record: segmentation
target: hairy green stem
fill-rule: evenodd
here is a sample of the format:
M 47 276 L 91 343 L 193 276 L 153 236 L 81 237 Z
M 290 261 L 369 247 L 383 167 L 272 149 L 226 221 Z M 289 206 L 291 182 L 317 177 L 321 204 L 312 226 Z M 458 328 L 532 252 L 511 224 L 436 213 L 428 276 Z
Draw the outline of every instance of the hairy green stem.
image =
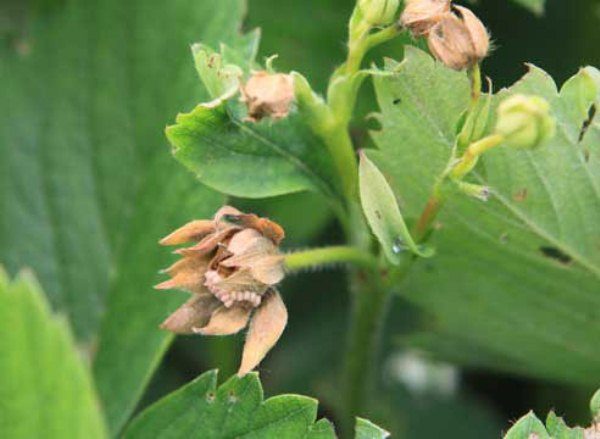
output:
M 376 258 L 369 253 L 354 247 L 346 246 L 333 246 L 328 247 L 312 249 L 290 253 L 285 255 L 284 259 L 287 269 L 293 271 L 333 264 L 348 263 L 371 270 L 376 270 L 378 267 L 378 262 Z

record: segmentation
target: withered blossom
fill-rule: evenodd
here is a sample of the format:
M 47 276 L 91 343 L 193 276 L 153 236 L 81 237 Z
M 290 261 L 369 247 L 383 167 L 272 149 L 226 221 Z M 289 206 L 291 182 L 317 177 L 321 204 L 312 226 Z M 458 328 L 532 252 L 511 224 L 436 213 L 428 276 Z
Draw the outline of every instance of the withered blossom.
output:
M 442 18 L 436 25 L 432 27 L 428 35 L 428 45 L 433 55 L 439 60 L 452 69 L 459 70 L 469 67 L 481 61 L 487 54 L 489 50 L 489 36 L 483 23 L 467 8 L 460 6 L 452 6 L 450 12 L 444 14 Z
M 446 13 L 450 12 L 451 0 L 408 0 L 400 19 L 401 24 L 411 32 L 415 36 L 420 36 L 427 35 L 433 27 L 443 18 Z
M 241 86 L 242 101 L 245 102 L 248 108 L 248 120 L 256 122 L 266 117 L 270 117 L 274 119 L 278 119 L 286 117 L 289 113 L 294 97 L 294 82 L 292 76 L 288 74 L 273 74 L 266 71 L 259 71 L 253 73 L 249 80 L 245 84 Z
M 256 367 L 281 336 L 287 322 L 287 310 L 275 287 L 284 277 L 283 257 L 277 248 L 284 236 L 284 230 L 276 223 L 252 214 L 245 214 L 232 207 L 226 206 L 218 210 L 213 220 L 198 220 L 188 223 L 161 240 L 161 245 L 178 245 L 191 242 L 195 245 L 174 251 L 183 257 L 164 271 L 172 278 L 154 287 L 161 290 L 181 289 L 191 293 L 192 297 L 167 318 L 162 324 L 162 328 L 178 334 L 232 335 L 249 326 L 238 376 L 244 375 Z

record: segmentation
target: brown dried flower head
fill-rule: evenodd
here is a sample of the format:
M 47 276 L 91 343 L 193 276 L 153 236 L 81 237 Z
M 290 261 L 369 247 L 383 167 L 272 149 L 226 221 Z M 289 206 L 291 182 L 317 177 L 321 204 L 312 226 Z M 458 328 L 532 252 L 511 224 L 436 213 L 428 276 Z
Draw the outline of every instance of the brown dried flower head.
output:
M 467 8 L 460 6 L 452 6 L 450 12 L 446 13 L 440 21 L 433 27 L 428 35 L 428 45 L 433 55 L 447 66 L 456 70 L 461 70 L 479 62 L 487 55 L 489 48 L 489 36 L 483 23 Z
M 294 97 L 294 82 L 292 76 L 287 74 L 274 74 L 264 71 L 253 72 L 253 74 L 246 84 L 241 86 L 242 101 L 245 102 L 248 108 L 248 119 L 255 122 L 267 117 L 277 119 L 286 117 L 289 113 Z
M 274 286 L 284 278 L 283 258 L 279 251 L 278 246 L 284 236 L 284 231 L 278 224 L 252 214 L 244 214 L 232 207 L 226 206 L 218 210 L 213 220 L 195 220 L 181 227 L 160 241 L 161 245 L 178 245 L 193 241 L 193 246 L 175 250 L 182 258 L 164 271 L 172 278 L 154 287 L 158 289 L 181 289 L 192 293 L 192 297 L 165 320 L 160 327 L 178 334 L 228 335 L 237 333 L 250 324 L 244 348 L 242 361 L 238 374 L 244 375 L 256 367 L 281 336 L 287 322 L 287 309 Z
M 449 13 L 451 0 L 408 0 L 400 19 L 401 24 L 411 32 L 415 36 L 427 35 L 434 26 L 439 23 L 446 13 Z

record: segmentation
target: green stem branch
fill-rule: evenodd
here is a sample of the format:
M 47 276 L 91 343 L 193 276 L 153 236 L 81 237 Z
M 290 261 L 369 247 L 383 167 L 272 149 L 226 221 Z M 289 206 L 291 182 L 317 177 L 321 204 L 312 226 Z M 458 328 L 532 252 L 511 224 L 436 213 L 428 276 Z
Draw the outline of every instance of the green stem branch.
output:
M 348 246 L 333 246 L 322 248 L 312 249 L 290 253 L 285 255 L 284 259 L 286 267 L 290 270 L 293 271 L 322 266 L 343 263 L 349 263 L 372 271 L 378 269 L 378 261 L 374 256 L 357 248 Z

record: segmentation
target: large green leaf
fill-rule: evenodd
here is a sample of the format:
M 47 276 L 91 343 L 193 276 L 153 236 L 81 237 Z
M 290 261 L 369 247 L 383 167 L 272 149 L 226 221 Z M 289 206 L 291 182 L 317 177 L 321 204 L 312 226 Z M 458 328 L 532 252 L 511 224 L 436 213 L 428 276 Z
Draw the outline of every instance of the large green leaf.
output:
M 282 395 L 270 398 L 263 402 L 263 392 L 257 373 L 249 374 L 242 378 L 233 377 L 217 388 L 217 371 L 211 371 L 202 375 L 192 382 L 156 403 L 136 417 L 124 434 L 126 438 L 178 438 L 201 437 L 206 439 L 235 437 L 254 438 L 335 438 L 331 424 L 323 420 L 315 424 L 318 402 L 313 399 L 296 395 Z
M 156 326 L 182 300 L 182 296 L 155 293 L 151 287 L 159 279 L 158 270 L 169 264 L 170 256 L 155 243 L 163 234 L 193 218 L 211 216 L 221 202 L 221 197 L 201 186 L 172 159 L 162 130 L 177 110 L 208 99 L 193 70 L 189 44 L 201 40 L 216 46 L 221 41 L 235 44 L 244 8 L 243 0 L 189 0 L 165 1 L 71 0 L 55 2 L 19 2 L 17 18 L 25 17 L 13 39 L 0 47 L 2 92 L 0 139 L 0 259 L 12 273 L 26 265 L 34 268 L 54 307 L 66 313 L 80 341 L 93 342 L 102 326 L 94 369 L 109 423 L 114 431 L 127 419 L 170 338 Z
M 52 315 L 43 293 L 35 280 L 29 274 L 22 274 L 12 283 L 0 267 L 0 386 L 0 437 L 15 439 L 42 438 L 106 438 L 104 423 L 89 371 L 80 358 L 66 321 Z
M 530 72 L 512 88 L 501 92 L 494 102 L 516 92 L 541 95 L 551 103 L 559 128 L 557 136 L 546 146 L 533 152 L 511 150 L 501 147 L 485 156 L 477 170 L 476 182 L 488 184 L 494 192 L 488 204 L 457 195 L 447 204 L 434 240 L 439 256 L 418 266 L 401 287 L 405 295 L 432 316 L 427 332 L 414 341 L 455 360 L 553 379 L 582 383 L 595 382 L 600 371 L 600 352 L 597 347 L 600 331 L 600 228 L 600 161 L 597 122 L 593 121 L 580 141 L 580 133 L 599 88 L 593 79 L 598 73 L 593 69 L 582 70 L 558 92 L 551 78 L 533 66 Z M 424 53 L 411 48 L 403 64 L 388 62 L 387 69 L 396 71 L 396 75 L 375 79 L 383 129 L 374 135 L 380 150 L 370 154 L 385 173 L 403 203 L 403 211 L 414 218 L 423 207 L 434 180 L 448 160 L 455 135 L 455 127 L 469 100 L 467 75 L 447 70 Z
M 263 400 L 263 389 L 257 373 L 252 373 L 240 378 L 235 375 L 217 388 L 217 371 L 213 370 L 203 374 L 188 384 L 160 400 L 139 414 L 124 432 L 125 439 L 144 438 L 183 438 L 200 437 L 204 439 L 228 438 L 285 439 L 335 439 L 336 435 L 333 425 L 326 419 L 317 420 L 318 400 L 298 395 L 280 395 Z M 356 439 L 380 439 L 388 437 L 389 433 L 366 419 L 356 418 Z
M 307 124 L 303 113 L 293 108 L 288 116 L 280 120 L 266 118 L 259 122 L 245 122 L 247 113 L 237 94 L 231 95 L 237 88 L 238 81 L 243 81 L 253 63 L 253 59 L 244 58 L 228 47 L 222 47 L 221 53 L 215 53 L 205 45 L 194 47 L 195 64 L 200 77 L 214 99 L 224 98 L 218 103 L 200 104 L 189 113 L 178 114 L 174 125 L 168 127 L 166 133 L 173 147 L 174 156 L 183 164 L 195 173 L 200 181 L 222 192 L 239 197 L 260 198 L 307 190 L 319 191 L 333 199 L 339 191 L 339 181 L 332 161 L 325 147 Z

